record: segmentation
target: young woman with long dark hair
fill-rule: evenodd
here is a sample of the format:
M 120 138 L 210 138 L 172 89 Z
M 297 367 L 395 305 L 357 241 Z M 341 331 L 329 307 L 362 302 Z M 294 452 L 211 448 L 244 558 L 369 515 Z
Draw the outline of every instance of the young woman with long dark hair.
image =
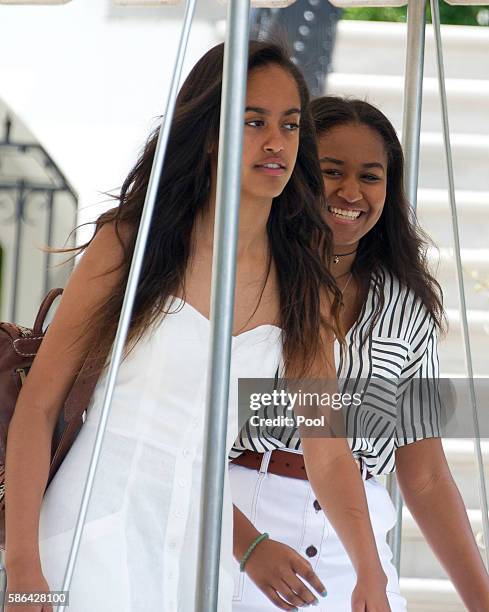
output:
M 337 375 L 346 389 L 364 392 L 362 407 L 350 407 L 346 414 L 353 455 L 361 463 L 366 495 L 380 559 L 388 579 L 387 592 L 392 612 L 400 612 L 406 609 L 386 538 L 396 519 L 392 501 L 376 476 L 397 470 L 398 480 L 407 505 L 470 611 L 489 610 L 489 582 L 460 495 L 449 471 L 440 440 L 440 423 L 444 417 L 436 383 L 438 377 L 437 332 L 444 324 L 441 290 L 427 268 L 425 235 L 419 228 L 403 190 L 403 152 L 394 128 L 382 112 L 367 102 L 330 96 L 313 100 L 311 107 L 317 133 L 320 164 L 324 180 L 327 205 L 324 216 L 333 234 L 334 255 L 329 268 L 342 290 L 341 325 L 346 338 L 345 351 L 337 351 Z M 247 423 L 233 447 L 230 471 L 235 511 L 234 551 L 238 560 L 248 541 L 262 530 L 271 537 L 257 545 L 240 574 L 236 563 L 234 612 L 256 612 L 270 609 L 270 599 L 279 609 L 288 610 L 303 605 L 308 591 L 306 584 L 297 587 L 297 566 L 306 558 L 330 593 L 320 607 L 328 612 L 347 612 L 356 578 L 347 553 L 307 479 L 298 431 L 267 429 L 257 432 Z M 419 388 L 412 393 L 412 384 L 426 382 L 421 406 L 417 401 Z M 381 418 L 385 411 L 394 418 Z M 329 494 L 338 495 L 332 485 Z
M 124 360 L 120 370 L 70 594 L 70 610 L 83 612 L 192 611 L 194 607 L 201 483 L 206 374 L 208 364 L 209 312 L 223 52 L 223 44 L 211 49 L 193 68 L 179 93 Z M 307 90 L 301 74 L 278 46 L 252 41 L 249 52 L 231 373 L 228 441 L 230 449 L 237 434 L 237 378 L 273 376 L 282 358 L 288 374 L 334 377 L 333 334 L 338 328 L 340 293 L 327 266 L 331 246 L 329 230 L 321 215 L 324 208 L 323 189 Z M 98 217 L 94 237 L 79 250 L 84 253 L 73 274 L 20 395 L 10 430 L 7 458 L 7 566 L 9 591 L 21 592 L 60 589 L 102 403 L 105 374 L 98 383 L 83 429 L 45 494 L 52 433 L 63 401 L 86 356 L 104 364 L 113 341 L 157 141 L 155 132 L 122 187 L 118 206 Z M 372 612 L 386 612 L 385 579 L 377 554 L 360 475 L 344 440 L 315 440 L 303 446 L 310 476 L 318 484 L 317 497 L 328 511 L 358 571 L 356 598 Z M 230 610 L 232 595 L 232 502 L 226 478 L 223 509 L 219 612 Z M 331 484 L 337 486 L 338 499 L 330 497 L 320 475 L 331 474 Z M 317 591 L 325 587 L 313 579 Z

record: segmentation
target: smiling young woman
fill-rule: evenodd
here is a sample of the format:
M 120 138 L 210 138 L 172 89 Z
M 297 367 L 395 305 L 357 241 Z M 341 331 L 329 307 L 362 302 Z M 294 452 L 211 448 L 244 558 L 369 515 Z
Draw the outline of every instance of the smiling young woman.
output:
M 468 522 L 464 506 L 449 471 L 439 437 L 443 410 L 435 388 L 438 375 L 437 332 L 444 324 L 440 287 L 427 270 L 425 258 L 426 242 L 403 192 L 403 153 L 394 128 L 380 110 L 365 102 L 326 96 L 312 101 L 311 108 L 317 131 L 318 151 L 327 203 L 324 216 L 332 232 L 334 256 L 329 266 L 343 292 L 340 320 L 347 344 L 342 352 L 336 345 L 336 366 L 341 389 L 363 390 L 363 406 L 348 411 L 351 451 L 360 465 L 378 552 L 387 579 L 387 594 L 392 612 L 407 610 L 385 536 L 395 523 L 396 514 L 386 490 L 375 477 L 396 470 L 406 502 L 470 611 L 489 610 L 489 581 Z M 237 551 L 256 533 L 267 532 L 271 538 L 260 542 L 248 557 L 243 574 L 235 563 L 234 612 L 259 612 L 270 609 L 270 598 L 281 610 L 292 610 L 310 603 L 319 579 L 327 587 L 328 597 L 317 605 L 326 612 L 365 611 L 357 604 L 355 586 L 357 577 L 328 513 L 322 513 L 323 501 L 318 500 L 302 455 L 310 440 L 301 439 L 297 428 L 255 428 L 246 423 L 232 448 L 230 473 L 235 509 L 234 546 Z M 410 390 L 410 381 L 430 381 L 421 407 Z M 387 380 L 390 400 L 378 400 L 378 382 Z M 330 481 L 329 495 L 335 497 L 342 494 Z M 262 417 L 274 416 L 276 407 L 264 408 Z M 388 420 L 381 418 L 383 410 L 394 416 Z M 304 576 L 303 562 L 307 562 L 310 572 Z
M 324 180 L 327 199 L 327 221 L 334 234 L 335 253 L 344 251 L 346 247 L 350 250 L 357 247 L 360 240 L 376 224 L 382 213 L 386 196 L 387 176 L 387 156 L 382 138 L 372 129 L 364 125 L 340 125 L 330 130 L 320 139 L 318 144 L 321 169 Z M 355 147 L 351 148 L 351 142 L 355 142 Z
M 489 578 L 474 538 L 463 502 L 449 469 L 440 439 L 440 424 L 445 417 L 439 397 L 426 395 L 420 404 L 408 400 L 407 379 L 429 382 L 423 388 L 432 391 L 438 378 L 437 331 L 443 327 L 442 291 L 427 269 L 425 256 L 428 239 L 418 226 L 415 216 L 404 196 L 402 183 L 403 161 L 402 151 L 394 129 L 388 120 L 377 108 L 363 101 L 328 97 L 314 100 L 312 110 L 318 134 L 318 147 L 328 206 L 327 222 L 333 232 L 334 252 L 341 253 L 354 248 L 356 253 L 342 257 L 332 270 L 336 278 L 346 274 L 353 274 L 348 295 L 344 296 L 343 327 L 346 332 L 354 325 L 353 333 L 346 335 L 351 357 L 355 355 L 355 331 L 371 317 L 367 335 L 374 344 L 382 337 L 381 349 L 386 356 L 384 374 L 392 367 L 387 365 L 391 345 L 408 342 L 410 348 L 401 371 L 398 398 L 396 432 L 387 440 L 374 440 L 364 426 L 359 428 L 364 440 L 354 440 L 353 452 L 364 459 L 373 474 L 386 474 L 395 470 L 405 503 L 449 576 L 468 610 L 489 610 Z M 350 376 L 367 376 L 367 370 L 347 356 L 340 368 Z M 341 222 L 331 209 L 334 205 L 342 212 L 363 211 L 355 220 Z M 373 525 L 377 520 L 373 513 L 381 513 L 381 508 L 372 508 L 371 513 Z M 376 297 L 372 287 L 374 278 L 378 288 Z M 364 444 L 369 437 L 370 448 Z

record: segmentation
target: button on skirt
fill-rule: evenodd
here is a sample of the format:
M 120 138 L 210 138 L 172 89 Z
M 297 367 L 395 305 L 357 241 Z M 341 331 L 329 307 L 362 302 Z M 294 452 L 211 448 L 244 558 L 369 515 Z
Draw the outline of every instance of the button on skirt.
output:
M 230 464 L 230 476 L 233 502 L 251 521 L 260 532 L 268 532 L 271 538 L 292 547 L 306 558 L 327 588 L 328 594 L 324 599 L 317 595 L 321 605 L 313 609 L 327 612 L 345 612 L 350 609 L 351 595 L 356 583 L 356 575 L 346 551 L 332 526 L 318 505 L 313 491 L 308 481 L 275 475 Z M 406 612 L 406 600 L 400 595 L 399 582 L 396 570 L 392 563 L 392 553 L 386 541 L 387 532 L 394 526 L 396 518 L 395 509 L 385 488 L 375 477 L 364 482 L 370 515 L 381 563 L 388 579 L 387 593 L 392 612 Z M 259 612 L 277 609 L 274 605 L 239 568 L 237 561 L 234 568 L 234 580 L 233 612 Z

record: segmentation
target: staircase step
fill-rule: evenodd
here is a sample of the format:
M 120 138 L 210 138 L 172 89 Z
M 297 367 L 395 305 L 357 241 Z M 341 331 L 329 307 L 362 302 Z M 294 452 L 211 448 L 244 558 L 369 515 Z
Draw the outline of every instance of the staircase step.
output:
M 387 116 L 398 130 L 402 129 L 404 86 L 404 76 L 341 73 L 334 72 L 327 77 L 327 93 L 352 96 L 364 99 L 379 107 Z M 489 123 L 487 119 L 487 110 L 489 106 L 489 74 L 487 81 L 475 79 L 446 79 L 445 83 L 446 87 L 450 128 L 453 132 L 481 134 L 479 133 L 489 133 Z M 442 129 L 438 82 L 436 78 L 426 77 L 423 84 L 422 119 L 421 129 L 425 131 L 437 131 Z M 470 104 L 470 114 L 466 111 Z
M 466 305 L 469 310 L 483 310 L 489 308 L 489 249 L 477 249 L 462 249 L 461 254 L 463 273 Z M 456 273 L 456 264 L 453 249 L 441 248 L 443 249 L 430 249 L 429 257 L 433 274 L 441 285 L 443 290 L 445 308 L 459 309 L 459 297 Z
M 424 537 L 408 509 L 404 506 L 403 511 L 402 544 L 401 565 L 401 576 L 408 576 L 414 578 L 447 579 L 447 575 L 445 571 L 427 543 Z M 483 554 L 482 519 L 480 510 L 474 509 L 468 510 L 468 514 L 476 540 L 481 545 L 481 554 Z
M 487 327 L 489 324 L 489 312 L 485 310 L 469 310 L 467 313 L 468 324 L 473 326 L 474 330 L 487 332 Z M 448 319 L 451 326 L 454 330 L 459 331 L 461 328 L 461 320 L 459 311 L 454 309 L 446 309 Z
M 455 195 L 461 247 L 478 249 L 487 248 L 488 243 L 486 228 L 489 221 L 489 191 L 473 191 L 457 189 Z M 453 247 L 453 236 L 451 226 L 451 216 L 447 189 L 418 189 L 417 213 L 420 224 L 433 240 L 437 247 Z
M 489 191 L 489 175 L 486 170 L 489 164 L 489 135 L 483 135 L 456 133 L 451 133 L 450 137 L 453 163 L 455 185 L 457 189 L 482 190 Z M 421 132 L 419 187 L 447 188 L 448 182 L 442 133 L 437 132 Z
M 404 73 L 406 58 L 406 39 L 407 27 L 405 23 L 370 22 L 347 20 L 340 20 L 337 33 L 337 40 L 333 58 L 333 71 L 343 73 L 370 74 L 374 71 L 381 75 L 398 75 Z M 445 71 L 446 78 L 489 79 L 489 64 L 487 60 L 489 53 L 489 28 L 480 27 L 444 25 L 441 29 Z M 425 77 L 436 77 L 435 48 L 432 28 L 429 24 L 426 28 Z
M 478 473 L 475 452 L 474 440 L 470 439 L 443 439 L 443 445 L 449 466 L 452 474 L 464 501 L 466 508 L 476 509 L 472 512 L 479 512 L 479 514 L 473 514 L 472 517 L 475 521 L 474 526 L 478 532 L 480 529 L 480 505 Z M 486 482 L 486 486 L 489 492 L 489 443 L 485 441 L 481 441 L 481 446 Z
M 401 583 L 404 595 L 408 598 L 408 610 L 433 610 L 442 611 L 462 608 L 443 607 L 460 604 L 443 568 L 428 545 L 408 509 L 404 507 L 403 514 L 401 568 Z M 474 534 L 483 553 L 482 520 L 478 495 L 478 485 L 473 440 L 444 439 L 443 445 L 453 476 L 468 508 L 468 515 Z M 482 445 L 483 457 L 487 465 L 486 476 L 489 483 L 489 443 L 483 440 Z M 440 607 L 434 607 L 431 598 L 437 592 L 440 596 Z
M 453 586 L 449 580 L 433 579 L 407 578 L 401 578 L 400 582 L 401 586 L 401 592 L 408 602 L 407 608 L 408 612 L 465 612 L 465 609 Z
M 464 351 L 461 330 L 460 314 L 458 309 L 446 309 L 449 328 L 447 335 L 440 339 L 439 346 L 440 363 L 443 371 L 461 374 L 465 373 Z M 489 363 L 487 357 L 487 350 L 489 338 L 489 310 L 467 310 L 473 367 L 475 375 L 484 376 L 489 374 Z

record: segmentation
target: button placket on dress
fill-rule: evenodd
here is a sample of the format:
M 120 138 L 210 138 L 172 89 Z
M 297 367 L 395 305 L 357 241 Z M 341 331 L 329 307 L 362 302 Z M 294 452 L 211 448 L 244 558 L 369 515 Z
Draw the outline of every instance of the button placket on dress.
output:
M 196 494 L 192 489 L 192 480 L 195 457 L 201 429 L 198 424 L 203 425 L 204 411 L 202 410 L 199 417 L 195 417 L 191 420 L 183 437 L 183 442 L 175 463 L 173 484 L 164 547 L 164 590 L 165 610 L 177 610 L 178 594 L 178 589 L 180 570 L 179 564 L 184 542 L 184 537 L 192 496 Z M 196 394 L 195 402 L 197 406 L 205 406 L 205 390 L 206 384 L 204 380 L 200 389 Z

